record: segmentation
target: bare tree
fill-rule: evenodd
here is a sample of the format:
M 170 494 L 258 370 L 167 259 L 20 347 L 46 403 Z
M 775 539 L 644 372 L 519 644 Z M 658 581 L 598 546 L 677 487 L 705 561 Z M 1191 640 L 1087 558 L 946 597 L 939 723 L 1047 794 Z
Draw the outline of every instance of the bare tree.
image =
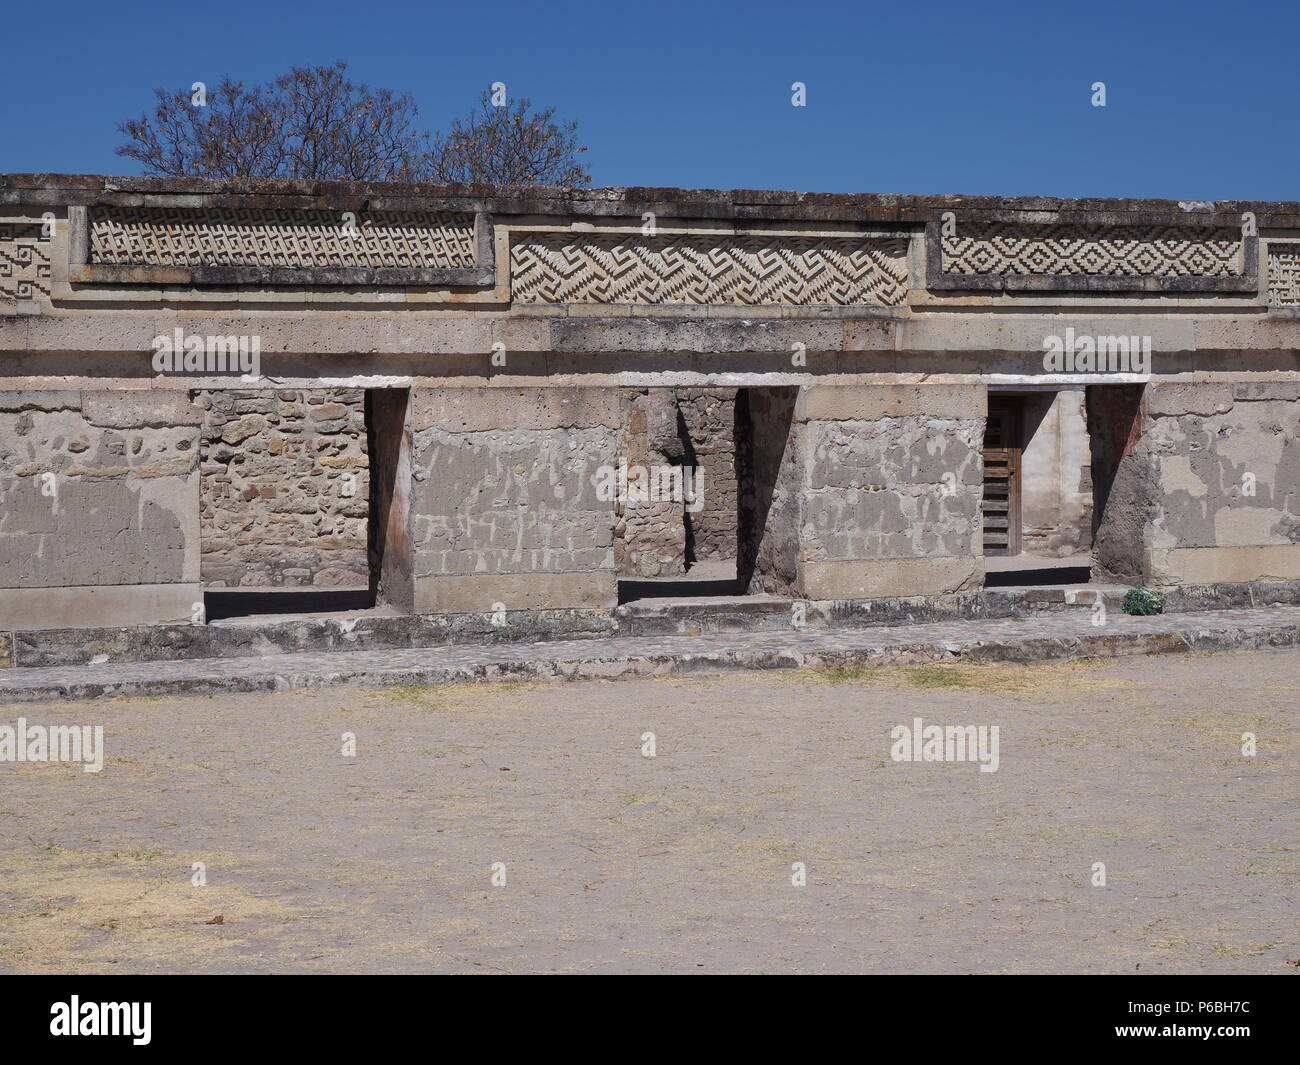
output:
M 212 92 L 158 90 L 155 110 L 118 126 L 128 140 L 116 152 L 140 162 L 148 173 L 171 176 L 228 177 L 286 177 L 333 180 L 583 184 L 591 178 L 576 162 L 575 124 L 557 125 L 551 109 L 531 115 L 527 99 L 508 107 L 494 107 L 487 92 L 469 118 L 455 123 L 449 135 L 432 138 L 418 127 L 418 111 L 411 97 L 352 83 L 346 76 L 346 62 L 330 66 L 295 68 L 267 84 L 248 87 L 225 76 Z
M 492 92 L 484 92 L 474 110 L 465 118 L 455 121 L 447 134 L 435 137 L 432 151 L 425 156 L 430 179 L 440 182 L 480 182 L 494 184 L 543 184 L 570 187 L 591 183 L 590 173 L 577 161 L 577 154 L 587 150 L 577 144 L 576 123 L 555 123 L 553 107 L 532 113 L 530 101 L 524 97 L 511 104 L 495 104 Z

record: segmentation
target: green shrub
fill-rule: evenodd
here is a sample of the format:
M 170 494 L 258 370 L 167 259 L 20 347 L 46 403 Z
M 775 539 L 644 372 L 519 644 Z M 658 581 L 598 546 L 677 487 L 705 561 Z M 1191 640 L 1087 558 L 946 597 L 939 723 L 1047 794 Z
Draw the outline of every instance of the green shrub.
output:
M 1128 590 L 1123 601 L 1123 611 L 1129 615 L 1144 616 L 1156 615 L 1163 613 L 1166 597 L 1164 592 L 1143 587 L 1136 587 Z

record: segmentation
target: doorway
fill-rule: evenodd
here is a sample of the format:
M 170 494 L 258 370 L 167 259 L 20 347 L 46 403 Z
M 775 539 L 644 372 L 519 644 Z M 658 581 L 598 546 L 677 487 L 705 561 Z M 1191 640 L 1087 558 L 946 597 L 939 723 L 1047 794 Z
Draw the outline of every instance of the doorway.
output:
M 405 412 L 405 390 L 307 388 L 202 390 L 194 393 L 195 403 L 205 411 L 200 443 L 200 564 L 206 621 L 303 616 L 319 617 L 372 612 L 382 602 L 381 579 L 391 575 L 403 544 L 393 542 L 396 472 Z
M 1079 584 L 1091 580 L 1092 512 L 1092 449 L 1084 387 L 1052 387 L 991 390 L 988 399 L 988 415 L 983 445 L 984 474 L 981 510 L 983 549 L 986 560 L 986 587 Z
M 982 498 L 983 552 L 985 556 L 1016 556 L 1021 552 L 1021 476 L 1024 416 L 1024 398 L 1016 395 L 990 395 L 983 445 L 983 494 Z
M 629 389 L 625 394 L 619 484 L 629 488 L 645 477 L 651 485 L 685 486 L 684 497 L 665 497 L 663 491 L 633 493 L 615 506 L 615 555 L 620 603 L 653 610 L 667 601 L 744 600 L 753 608 L 761 602 L 784 602 L 796 574 L 797 536 L 773 534 L 772 527 L 794 522 L 789 509 L 795 500 L 789 491 L 778 491 L 778 479 L 789 444 L 797 387 L 723 387 L 719 386 Z

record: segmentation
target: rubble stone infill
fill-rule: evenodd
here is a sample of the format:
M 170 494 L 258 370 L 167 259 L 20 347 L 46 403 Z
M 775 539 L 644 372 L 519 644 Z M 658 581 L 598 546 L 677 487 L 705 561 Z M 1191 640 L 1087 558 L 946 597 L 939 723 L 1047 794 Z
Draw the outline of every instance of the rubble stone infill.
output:
M 853 668 L 946 661 L 1030 663 L 1040 661 L 1147 654 L 1300 647 L 1300 606 L 1280 606 L 1141 617 L 1113 616 L 1100 627 L 1082 612 L 1023 620 L 1010 619 L 803 632 L 607 638 L 545 642 L 522 645 L 464 645 L 422 649 L 288 654 L 249 658 L 7 669 L 0 678 L 0 703 L 157 694 L 279 691 L 347 684 L 371 687 L 546 679 L 605 679 L 732 670 Z
M 362 389 L 199 390 L 195 402 L 204 412 L 201 434 L 201 574 L 206 587 L 365 587 L 368 582 L 367 532 L 369 473 Z

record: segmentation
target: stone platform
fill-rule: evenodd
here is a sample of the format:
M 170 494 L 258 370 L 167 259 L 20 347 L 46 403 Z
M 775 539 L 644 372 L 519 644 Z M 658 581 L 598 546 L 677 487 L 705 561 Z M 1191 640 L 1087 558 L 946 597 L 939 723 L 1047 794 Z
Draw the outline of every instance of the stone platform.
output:
M 929 662 L 1027 662 L 1149 654 L 1300 647 L 1300 606 L 1276 606 L 1257 609 L 1232 609 L 1143 617 L 1109 614 L 1104 625 L 1094 625 L 1091 611 L 1076 610 L 1026 619 L 1006 619 L 821 630 L 687 636 L 631 636 L 509 644 L 473 644 L 413 649 L 280 654 L 257 657 L 49 667 L 20 667 L 0 671 L 0 703 L 158 694 L 275 691 L 333 686 L 439 685 L 512 680 L 607 679 L 735 670 L 855 668 Z

